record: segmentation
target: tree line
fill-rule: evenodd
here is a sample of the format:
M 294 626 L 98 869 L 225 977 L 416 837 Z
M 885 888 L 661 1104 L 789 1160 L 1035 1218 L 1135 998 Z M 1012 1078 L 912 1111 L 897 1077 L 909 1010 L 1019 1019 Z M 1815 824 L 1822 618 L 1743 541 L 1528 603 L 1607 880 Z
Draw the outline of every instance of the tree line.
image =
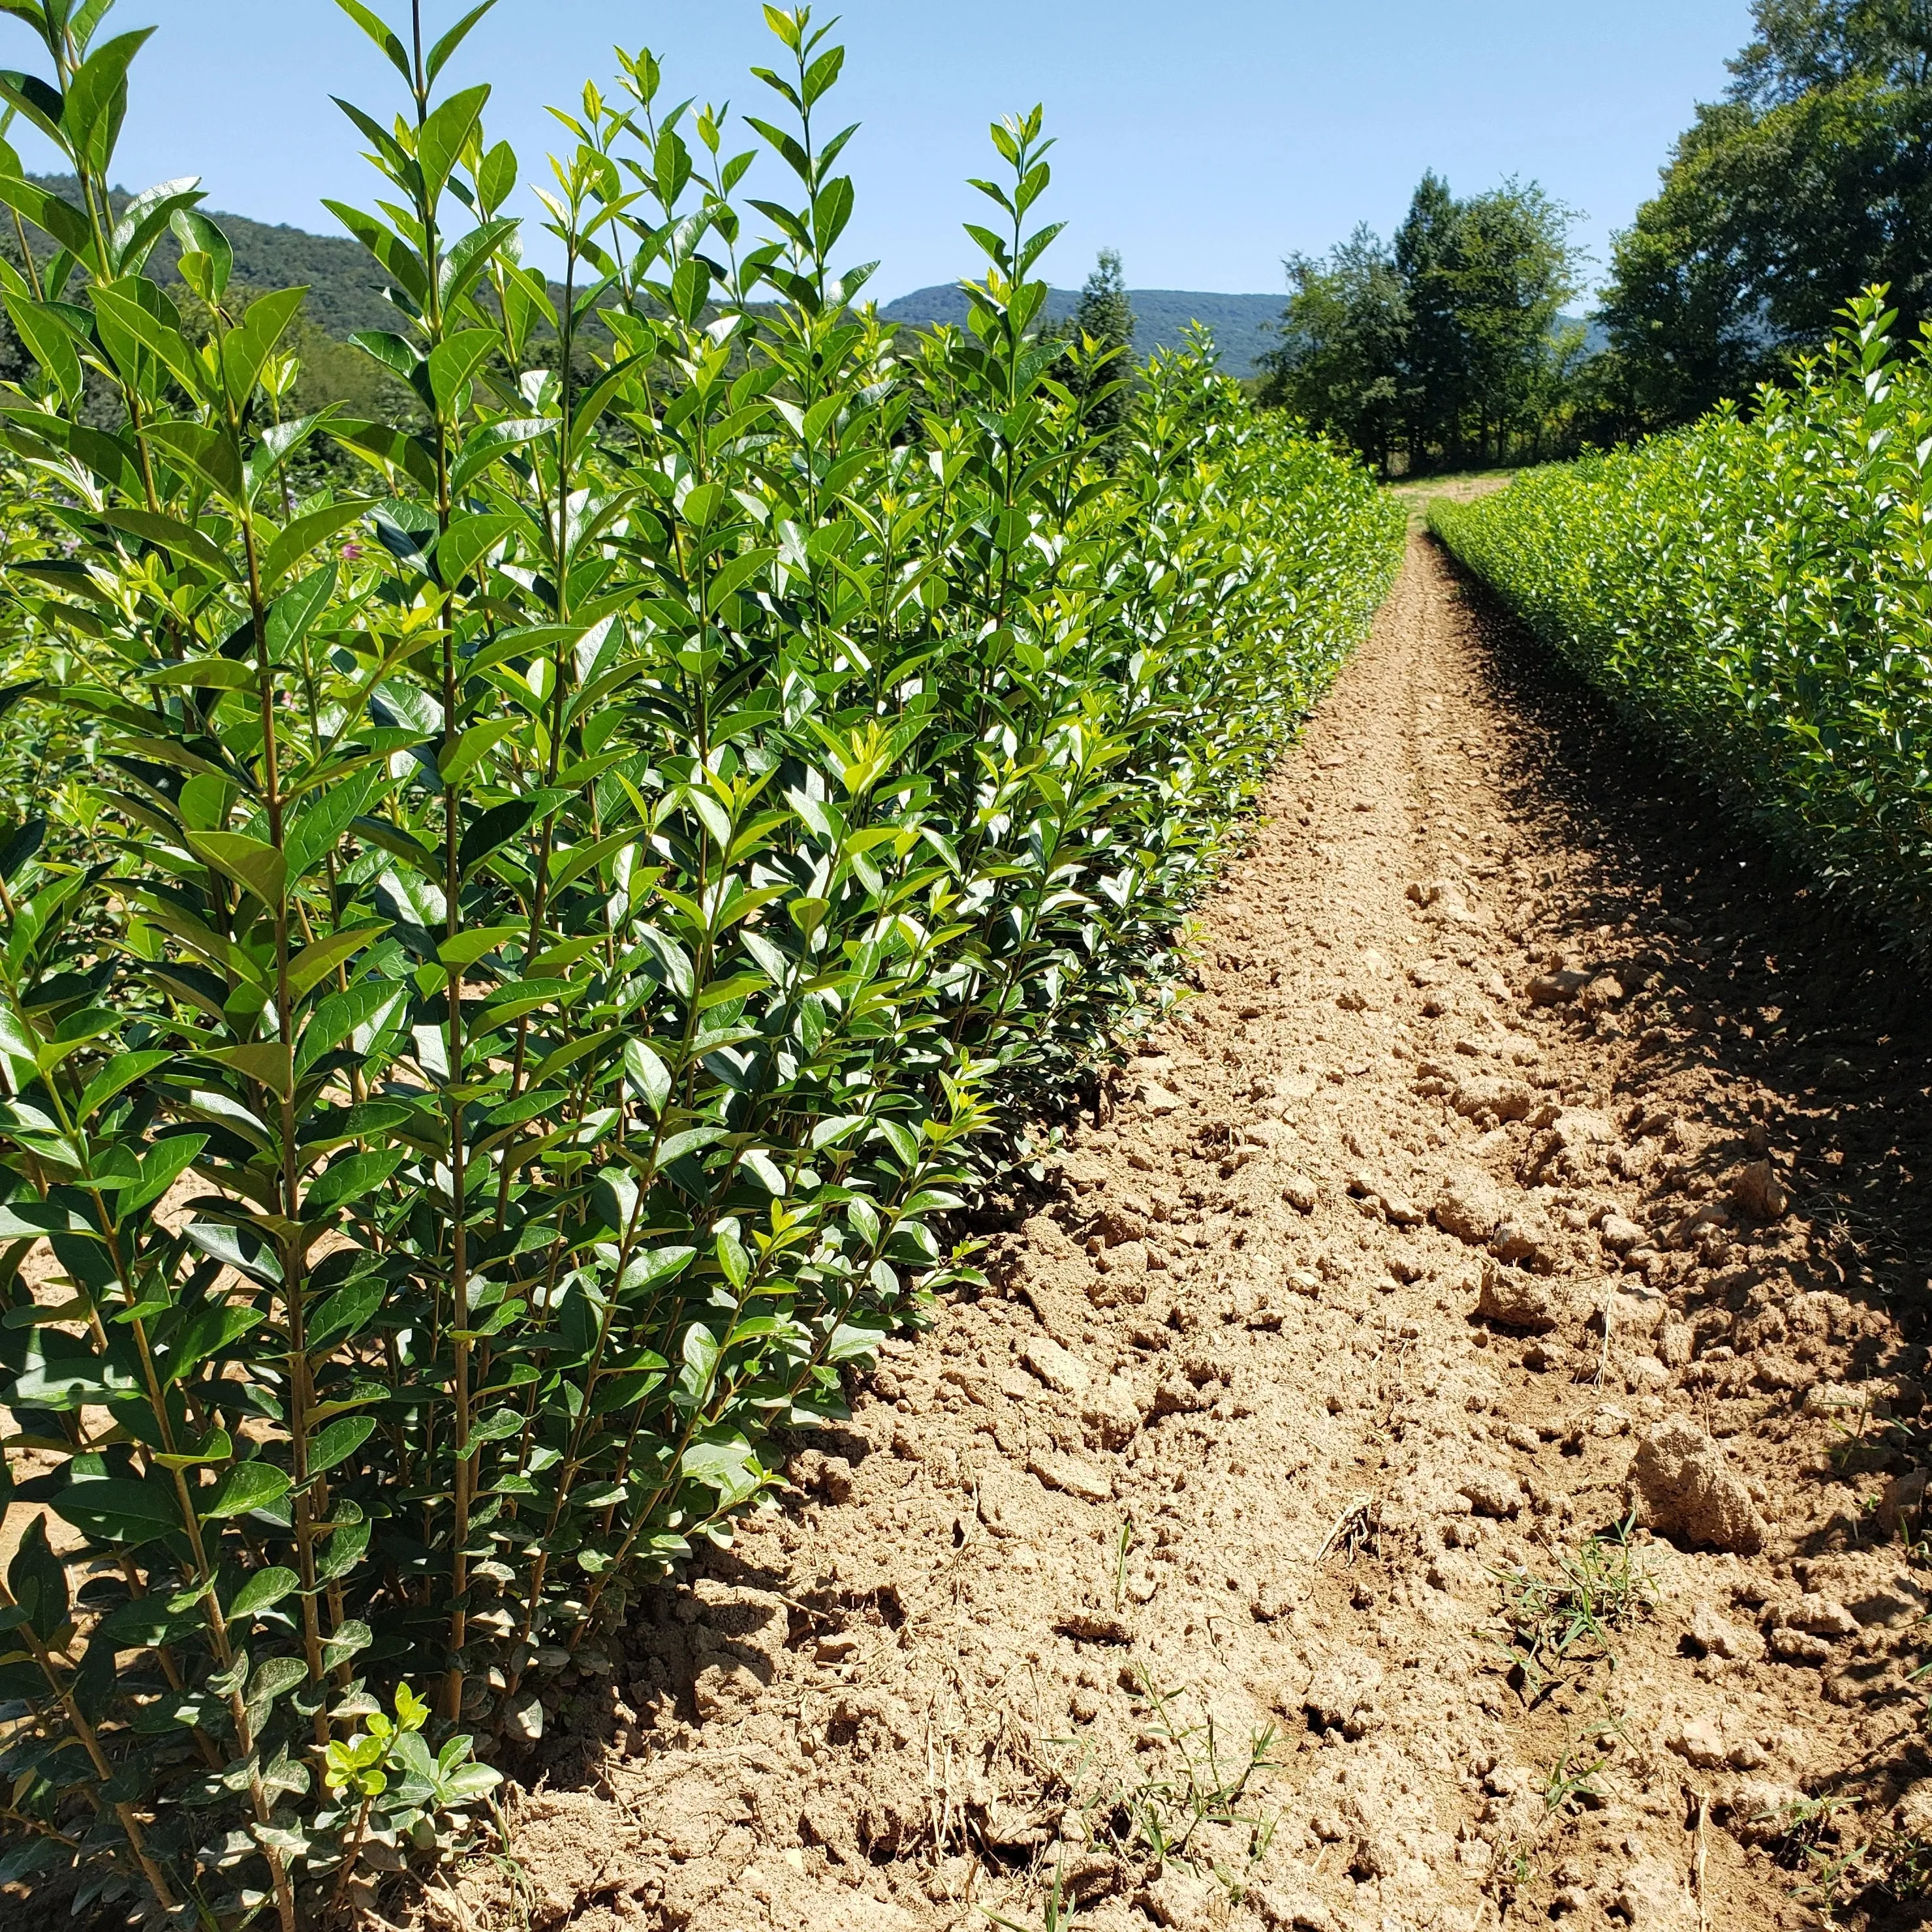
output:
M 1586 331 L 1560 322 L 1564 305 L 1576 296 L 1581 256 L 1568 238 L 1571 212 L 1534 183 L 1510 182 L 1464 199 L 1433 172 L 1425 176 L 1392 242 L 1364 225 L 1323 258 L 1297 254 L 1287 262 L 1291 290 L 1277 346 L 1264 357 L 1261 400 L 1287 409 L 1348 441 L 1384 472 L 1504 460 L 1526 450 L 1540 454 L 1563 435 L 1568 394 L 1585 352 Z
M 1580 292 L 1584 259 L 1569 238 L 1574 213 L 1532 182 L 1511 182 L 1463 200 L 1432 172 L 1425 176 L 1391 242 L 1364 226 L 1323 256 L 1293 256 L 1279 343 L 1268 358 L 1260 398 L 1330 430 L 1388 474 L 1566 456 L 1584 445 L 1609 446 L 1694 419 L 1724 399 L 1743 402 L 1826 340 L 1843 306 L 1870 284 L 1884 283 L 1906 332 L 1932 318 L 1932 0 L 1754 0 L 1754 38 L 1731 62 L 1725 98 L 1701 106 L 1662 168 L 1659 191 L 1615 238 L 1592 332 L 1564 319 Z

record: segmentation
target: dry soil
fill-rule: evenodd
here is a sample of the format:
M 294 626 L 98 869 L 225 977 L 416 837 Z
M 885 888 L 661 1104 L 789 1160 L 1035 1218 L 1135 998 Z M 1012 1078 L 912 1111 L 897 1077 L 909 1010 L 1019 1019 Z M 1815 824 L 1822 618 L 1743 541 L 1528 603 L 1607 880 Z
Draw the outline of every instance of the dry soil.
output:
M 987 1257 L 991 1290 L 952 1304 L 855 1393 L 850 1425 L 800 1448 L 782 1504 L 639 1612 L 615 1676 L 562 1687 L 512 1811 L 512 1862 L 481 1864 L 427 1907 L 449 1926 L 808 1932 L 1051 1924 L 1054 1889 L 1082 1927 L 1464 1932 L 1516 1923 L 1742 1932 L 1817 1923 L 1916 1924 L 1915 1849 L 1932 1828 L 1921 1687 L 1930 1572 L 1913 1562 L 1925 1276 L 1928 1031 L 1919 984 L 1560 677 L 1420 537 L 1374 631 L 1271 784 L 1250 844 L 1199 916 L 1196 995 L 1128 1062 Z

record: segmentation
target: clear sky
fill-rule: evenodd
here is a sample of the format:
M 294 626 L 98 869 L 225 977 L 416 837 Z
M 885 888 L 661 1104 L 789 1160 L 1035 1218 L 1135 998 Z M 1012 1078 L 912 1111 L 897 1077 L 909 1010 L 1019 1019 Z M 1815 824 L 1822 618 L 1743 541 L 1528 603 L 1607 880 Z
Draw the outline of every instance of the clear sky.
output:
M 863 129 L 847 153 L 859 188 L 852 256 L 882 261 L 872 291 L 882 299 L 959 274 L 970 261 L 958 224 L 977 212 L 964 176 L 989 171 L 987 121 L 1040 100 L 1060 140 L 1048 211 L 1070 225 L 1046 266 L 1057 283 L 1078 284 L 1100 245 L 1120 248 L 1132 285 L 1234 291 L 1279 290 L 1285 254 L 1322 250 L 1364 219 L 1386 233 L 1399 221 L 1417 178 L 1432 166 L 1464 193 L 1514 175 L 1534 179 L 1583 214 L 1577 236 L 1600 262 L 1612 230 L 1627 224 L 1696 102 L 1722 92 L 1725 59 L 1750 37 L 1748 0 L 848 0 L 839 34 L 850 50 L 838 100 Z M 374 190 L 332 93 L 393 112 L 395 76 L 330 0 L 119 0 L 110 26 L 160 27 L 136 67 L 135 98 L 116 174 L 132 190 L 188 172 L 203 176 L 212 207 L 328 231 L 320 196 L 365 200 Z M 758 0 L 502 0 L 451 69 L 451 82 L 492 81 L 491 128 L 530 159 L 556 144 L 544 105 L 574 101 L 585 77 L 608 78 L 611 45 L 652 46 L 666 64 L 666 92 L 767 112 L 746 68 L 772 56 Z M 30 65 L 35 47 L 26 28 L 0 17 L 0 65 Z M 456 0 L 423 0 L 427 32 L 438 32 L 466 8 Z M 20 144 L 30 167 L 46 158 L 31 137 Z M 406 17 L 407 0 L 374 0 L 393 17 Z

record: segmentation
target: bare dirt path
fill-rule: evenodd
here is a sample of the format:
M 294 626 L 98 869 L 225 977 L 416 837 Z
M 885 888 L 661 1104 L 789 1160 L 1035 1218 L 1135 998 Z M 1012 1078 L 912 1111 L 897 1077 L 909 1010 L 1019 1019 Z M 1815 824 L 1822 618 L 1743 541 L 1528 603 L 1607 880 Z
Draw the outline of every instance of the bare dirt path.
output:
M 857 1395 L 851 1424 L 797 1456 L 793 1492 L 685 1584 L 640 1606 L 618 1678 L 566 1688 L 525 1774 L 548 1760 L 548 1786 L 520 1802 L 514 1845 L 525 1924 L 745 1932 L 1046 1925 L 1050 1886 L 1097 1932 L 1224 1926 L 1324 1932 L 1459 1932 L 1521 1922 L 1746 1932 L 1813 1924 L 1829 1886 L 1856 1924 L 1911 1924 L 1912 1831 L 1932 1832 L 1919 1726 L 1926 1575 L 1882 1532 L 1909 1494 L 1924 1361 L 1894 1310 L 1924 1284 L 1925 1030 L 1914 984 L 1846 936 L 1533 659 L 1421 538 L 1374 632 L 1270 788 L 1251 847 L 1202 914 L 1198 996 L 1136 1058 L 988 1258 L 992 1291 L 949 1306 Z M 453 1926 L 515 1923 L 494 1868 L 431 1908 Z M 1862 1880 L 1828 1869 L 1839 1850 L 1888 1832 Z

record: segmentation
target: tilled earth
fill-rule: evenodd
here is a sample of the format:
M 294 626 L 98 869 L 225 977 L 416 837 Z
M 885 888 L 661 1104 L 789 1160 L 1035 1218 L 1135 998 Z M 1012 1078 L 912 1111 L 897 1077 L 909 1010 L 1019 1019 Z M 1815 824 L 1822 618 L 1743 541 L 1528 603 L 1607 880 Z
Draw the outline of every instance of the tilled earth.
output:
M 988 1257 L 992 1291 L 950 1305 L 859 1391 L 850 1425 L 801 1450 L 783 1505 L 638 1614 L 616 1677 L 565 1687 L 527 1760 L 512 1852 L 428 1903 L 449 1924 L 808 1932 L 1054 1924 L 1093 1926 L 1460 1932 L 1522 1922 L 1660 1929 L 1918 1924 L 1932 1857 L 1932 1760 L 1922 1742 L 1932 1572 L 1916 1561 L 1926 1279 L 1927 1022 L 1920 987 L 1560 680 L 1420 538 L 1375 631 L 1272 784 L 1250 844 L 1199 919 L 1196 996 L 1128 1063 Z

